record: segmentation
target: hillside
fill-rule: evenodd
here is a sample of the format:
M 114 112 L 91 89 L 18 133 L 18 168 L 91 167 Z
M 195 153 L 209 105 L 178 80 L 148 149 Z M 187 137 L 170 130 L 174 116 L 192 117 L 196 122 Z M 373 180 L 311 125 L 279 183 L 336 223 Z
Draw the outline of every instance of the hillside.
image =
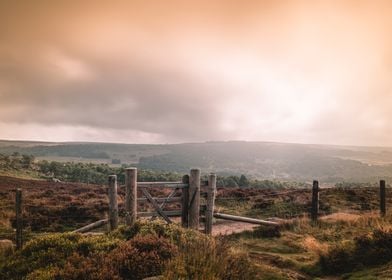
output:
M 255 178 L 266 179 L 278 179 L 302 181 L 307 181 L 316 178 L 325 182 L 352 181 L 374 181 L 380 178 L 392 178 L 392 147 L 361 147 L 314 145 L 261 142 L 248 142 L 234 141 L 156 145 L 134 144 L 90 143 L 59 143 L 12 141 L 0 141 L 0 154 L 11 154 L 17 152 L 21 154 L 30 154 L 40 159 L 62 161 L 89 162 L 115 164 L 129 164 L 145 169 L 176 172 L 186 172 L 192 167 L 199 167 L 206 171 L 216 172 L 221 175 L 236 175 L 245 174 Z

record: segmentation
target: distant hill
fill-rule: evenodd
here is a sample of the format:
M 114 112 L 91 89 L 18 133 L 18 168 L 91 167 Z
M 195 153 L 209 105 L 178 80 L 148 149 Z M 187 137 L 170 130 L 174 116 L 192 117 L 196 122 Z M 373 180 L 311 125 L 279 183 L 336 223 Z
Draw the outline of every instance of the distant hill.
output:
M 59 143 L 45 142 L 11 141 L 0 140 L 0 153 L 5 154 L 19 153 L 33 155 L 40 159 L 63 161 L 86 161 L 106 163 L 129 164 L 142 168 L 155 170 L 185 172 L 192 167 L 199 167 L 205 172 L 214 172 L 224 175 L 236 175 L 243 174 L 262 179 L 307 180 L 318 179 L 326 182 L 349 181 L 364 181 L 377 180 L 381 178 L 392 178 L 392 147 L 360 147 L 294 144 L 265 142 L 250 142 L 236 141 L 155 145 L 135 144 L 89 143 Z

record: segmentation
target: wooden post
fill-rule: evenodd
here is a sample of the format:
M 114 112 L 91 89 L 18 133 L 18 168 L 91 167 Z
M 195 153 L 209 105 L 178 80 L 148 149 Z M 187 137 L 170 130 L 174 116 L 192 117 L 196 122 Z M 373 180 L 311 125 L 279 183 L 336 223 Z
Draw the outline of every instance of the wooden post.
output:
M 316 180 L 313 181 L 312 195 L 311 214 L 311 220 L 313 221 L 317 221 L 319 208 L 319 182 Z
M 383 217 L 386 215 L 386 184 L 385 180 L 380 180 L 380 216 Z
M 205 216 L 205 233 L 207 234 L 211 234 L 212 232 L 213 216 L 214 212 L 214 208 L 216 191 L 216 179 L 217 179 L 215 174 L 210 174 L 208 180 L 207 196 L 207 200 Z
M 115 175 L 110 175 L 108 179 L 109 187 L 108 193 L 109 197 L 109 220 L 110 230 L 115 230 L 118 226 L 118 212 L 117 191 L 117 176 Z
M 182 183 L 187 184 L 188 184 L 188 186 L 183 188 L 182 189 L 182 197 L 181 216 L 181 223 L 182 227 L 187 228 L 188 228 L 189 224 L 188 213 L 190 212 L 188 211 L 189 203 L 189 175 L 184 175 L 182 179 Z
M 189 228 L 198 230 L 199 229 L 199 225 L 200 203 L 200 169 L 191 169 L 190 173 L 189 184 Z
M 126 174 L 125 179 L 125 185 L 126 189 L 125 200 L 126 222 L 126 224 L 130 226 L 134 224 L 136 220 L 137 216 L 137 169 L 135 168 L 128 168 L 126 169 L 125 170 Z
M 23 229 L 22 210 L 22 191 L 19 187 L 16 191 L 16 238 L 16 249 L 22 249 L 23 245 Z

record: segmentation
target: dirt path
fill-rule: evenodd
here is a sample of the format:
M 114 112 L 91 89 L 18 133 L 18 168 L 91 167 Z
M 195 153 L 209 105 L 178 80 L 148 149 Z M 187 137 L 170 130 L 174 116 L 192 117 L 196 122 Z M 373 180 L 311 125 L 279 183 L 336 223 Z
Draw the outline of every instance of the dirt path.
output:
M 240 222 L 224 221 L 218 221 L 213 225 L 212 234 L 213 236 L 222 235 L 227 235 L 235 233 L 237 233 L 248 230 L 253 230 L 254 228 L 258 226 L 253 224 Z

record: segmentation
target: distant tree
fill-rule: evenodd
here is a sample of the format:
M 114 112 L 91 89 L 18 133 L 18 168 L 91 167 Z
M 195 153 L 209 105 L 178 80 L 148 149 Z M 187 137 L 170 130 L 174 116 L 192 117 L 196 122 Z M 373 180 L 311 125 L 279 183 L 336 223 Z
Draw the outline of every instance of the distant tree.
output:
M 1 160 L 4 164 L 4 165 L 8 167 L 8 166 L 11 161 L 10 156 L 8 156 L 10 155 L 0 154 L 0 162 Z
M 12 155 L 14 157 L 18 157 L 20 155 L 19 152 L 13 152 Z
M 249 181 L 246 176 L 242 174 L 240 177 L 238 184 L 241 187 L 245 187 L 249 186 Z
M 22 157 L 20 161 L 21 161 L 21 164 L 23 168 L 30 168 L 34 161 L 35 157 L 32 155 L 22 155 Z
M 238 187 L 238 181 L 236 180 L 235 179 L 236 176 L 231 176 L 225 179 L 225 186 L 228 187 Z

